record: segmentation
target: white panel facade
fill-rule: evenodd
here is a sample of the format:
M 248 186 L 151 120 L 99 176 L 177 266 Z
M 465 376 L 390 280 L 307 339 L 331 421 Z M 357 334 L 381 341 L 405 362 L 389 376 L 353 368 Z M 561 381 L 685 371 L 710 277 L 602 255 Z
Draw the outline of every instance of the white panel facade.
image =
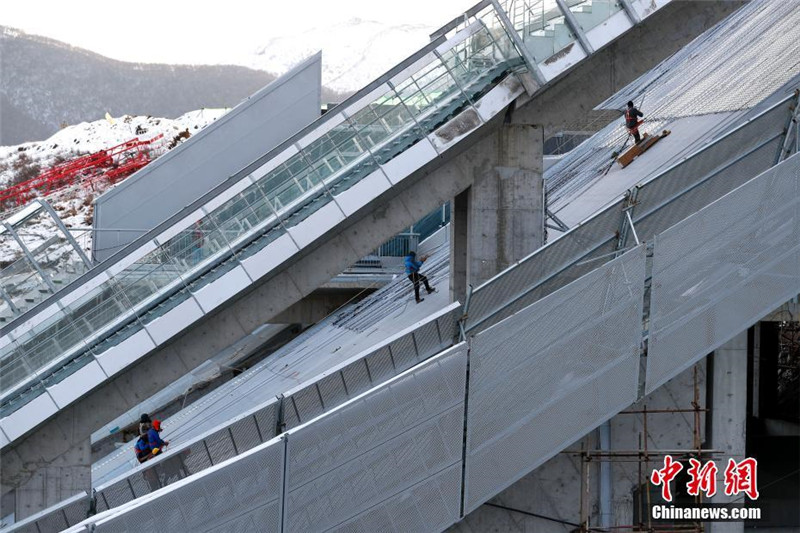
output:
M 287 230 L 297 244 L 302 249 L 313 242 L 346 218 L 343 212 L 334 201 L 330 201 L 296 225 Z
M 617 12 L 604 22 L 586 32 L 586 37 L 593 49 L 598 50 L 624 33 L 634 26 L 624 10 Z
M 381 169 L 378 169 L 355 184 L 343 192 L 335 195 L 336 201 L 344 212 L 346 216 L 350 216 L 358 210 L 368 204 L 392 186 L 392 184 Z
M 421 140 L 406 150 L 382 165 L 381 167 L 392 185 L 396 185 L 410 174 L 428 162 L 434 159 L 438 154 L 436 150 L 429 140 L 426 138 Z
M 540 71 L 547 81 L 552 80 L 560 74 L 575 65 L 588 56 L 577 42 L 574 42 L 569 45 L 566 52 L 562 51 L 553 56 L 555 59 L 551 58 L 538 64 Z
M 193 298 L 190 297 L 168 311 L 163 315 L 147 323 L 145 327 L 154 341 L 159 345 L 165 342 L 201 317 L 204 313 L 197 303 Z
M 283 234 L 275 240 L 253 255 L 247 258 L 241 260 L 241 264 L 248 274 L 253 280 L 257 280 L 295 254 L 299 249 L 289 234 Z
M 795 156 L 757 177 L 657 236 L 654 249 L 651 324 L 647 372 L 647 392 L 650 392 L 721 345 L 800 292 L 800 156 Z
M 500 84 L 493 88 L 475 104 L 475 108 L 483 121 L 487 122 L 499 112 L 503 110 L 514 100 L 524 92 L 524 88 L 522 84 L 516 76 L 512 75 L 503 80 Z
M 471 511 L 635 400 L 638 387 L 639 348 L 642 334 L 642 314 L 645 268 L 645 246 L 640 246 L 476 335 L 471 345 L 466 476 L 466 512 Z
M 132 363 L 148 353 L 157 346 L 153 343 L 146 330 L 140 330 L 115 346 L 110 348 L 95 356 L 99 364 L 108 376 L 115 374 Z
M 251 284 L 251 280 L 242 266 L 237 266 L 219 278 L 201 288 L 197 291 L 193 293 L 196 299 L 205 313 L 209 312 L 246 287 Z
M 50 386 L 47 389 L 59 408 L 63 408 L 70 403 L 102 382 L 106 379 L 106 374 L 97 362 L 93 360 L 60 382 Z
M 0 420 L 0 426 L 7 437 L 13 441 L 20 437 L 28 431 L 32 429 L 58 411 L 58 407 L 54 402 L 49 395 L 45 393 L 40 395 L 18 409 L 4 418 Z

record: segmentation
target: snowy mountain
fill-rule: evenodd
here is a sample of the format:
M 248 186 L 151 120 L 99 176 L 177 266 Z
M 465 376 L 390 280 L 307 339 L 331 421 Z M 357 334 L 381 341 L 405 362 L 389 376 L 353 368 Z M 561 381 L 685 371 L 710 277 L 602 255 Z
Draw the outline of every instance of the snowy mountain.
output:
M 430 41 L 429 35 L 439 27 L 432 25 L 391 25 L 375 21 L 353 18 L 347 21 L 273 37 L 257 48 L 253 56 L 235 62 L 249 67 L 279 73 L 285 72 L 293 65 L 319 50 L 323 50 L 323 84 L 336 91 L 352 92 L 361 88 L 416 51 Z

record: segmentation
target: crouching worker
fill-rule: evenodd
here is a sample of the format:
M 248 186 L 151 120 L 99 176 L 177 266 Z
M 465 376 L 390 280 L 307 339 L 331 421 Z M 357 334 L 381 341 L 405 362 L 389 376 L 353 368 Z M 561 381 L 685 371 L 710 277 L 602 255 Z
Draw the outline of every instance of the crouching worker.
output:
M 144 432 L 140 436 L 135 445 L 134 449 L 138 462 L 142 463 L 163 452 L 164 447 L 170 443 L 161 439 L 159 432 L 162 431 L 161 425 L 159 420 L 155 420 L 146 427 Z
M 162 452 L 163 448 L 167 446 L 170 442 L 162 440 L 159 434 L 162 430 L 160 420 L 154 420 L 147 434 L 149 448 L 152 456 L 156 456 Z

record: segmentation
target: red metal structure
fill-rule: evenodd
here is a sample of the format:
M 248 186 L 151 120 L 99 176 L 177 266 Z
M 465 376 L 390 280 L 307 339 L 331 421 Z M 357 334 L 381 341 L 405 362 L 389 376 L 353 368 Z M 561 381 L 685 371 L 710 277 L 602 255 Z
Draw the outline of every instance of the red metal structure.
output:
M 163 133 L 151 139 L 143 141 L 135 138 L 118 145 L 56 165 L 36 177 L 0 191 L 0 208 L 22 205 L 38 195 L 46 196 L 63 189 L 78 184 L 86 188 L 95 188 L 95 184 L 102 181 L 110 185 L 123 179 L 149 163 L 164 151 L 163 142 Z

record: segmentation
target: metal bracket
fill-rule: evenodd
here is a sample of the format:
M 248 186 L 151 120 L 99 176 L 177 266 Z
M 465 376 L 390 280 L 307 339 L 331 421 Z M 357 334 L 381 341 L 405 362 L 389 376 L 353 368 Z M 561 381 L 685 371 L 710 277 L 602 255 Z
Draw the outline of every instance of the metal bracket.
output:
M 792 133 L 796 130 L 800 132 L 800 125 L 798 125 L 798 118 L 800 115 L 800 89 L 796 89 L 795 94 L 794 107 L 791 111 L 787 125 L 784 131 L 783 142 L 779 153 L 774 164 L 777 164 L 785 160 L 791 150 Z M 800 143 L 800 139 L 795 139 L 795 144 Z
M 15 240 L 22 250 L 31 265 L 39 274 L 45 283 L 54 294 L 56 292 L 56 288 L 50 278 L 41 268 L 31 253 L 12 226 L 8 223 L 4 221 L 2 224 Z
M 556 0 L 557 5 L 564 15 L 566 23 L 569 28 L 576 36 L 579 43 L 588 56 L 594 53 L 594 49 L 589 42 L 583 29 L 580 25 L 575 16 L 571 11 L 565 1 L 566 0 Z
M 626 248 L 627 239 L 629 230 L 633 233 L 634 239 L 637 245 L 641 244 L 634 226 L 632 218 L 632 213 L 638 202 L 638 197 L 639 187 L 634 187 L 627 192 L 623 217 L 620 223 L 620 227 L 618 233 L 618 240 L 616 248 L 620 256 Z
M 513 24 L 505 11 L 500 5 L 498 0 L 491 0 L 491 3 L 500 21 L 505 28 L 506 32 L 510 37 L 528 67 L 529 71 L 537 83 L 541 86 L 545 84 L 546 80 L 541 72 L 535 59 L 531 54 L 514 28 Z M 531 95 L 530 89 L 526 87 L 526 91 Z
M 629 19 L 634 25 L 638 24 L 641 20 L 638 14 L 635 10 L 632 5 L 631 0 L 619 0 L 625 12 Z
M 548 225 L 552 229 L 561 230 L 559 231 L 565 232 L 569 231 L 570 228 L 553 213 L 546 207 L 546 216 L 552 220 L 555 223 L 557 227 L 555 227 Z
M 92 262 L 80 247 L 61 219 L 50 204 L 45 200 L 41 198 L 37 198 L 36 201 L 45 209 L 75 250 L 84 263 L 88 268 L 92 268 L 93 264 Z

